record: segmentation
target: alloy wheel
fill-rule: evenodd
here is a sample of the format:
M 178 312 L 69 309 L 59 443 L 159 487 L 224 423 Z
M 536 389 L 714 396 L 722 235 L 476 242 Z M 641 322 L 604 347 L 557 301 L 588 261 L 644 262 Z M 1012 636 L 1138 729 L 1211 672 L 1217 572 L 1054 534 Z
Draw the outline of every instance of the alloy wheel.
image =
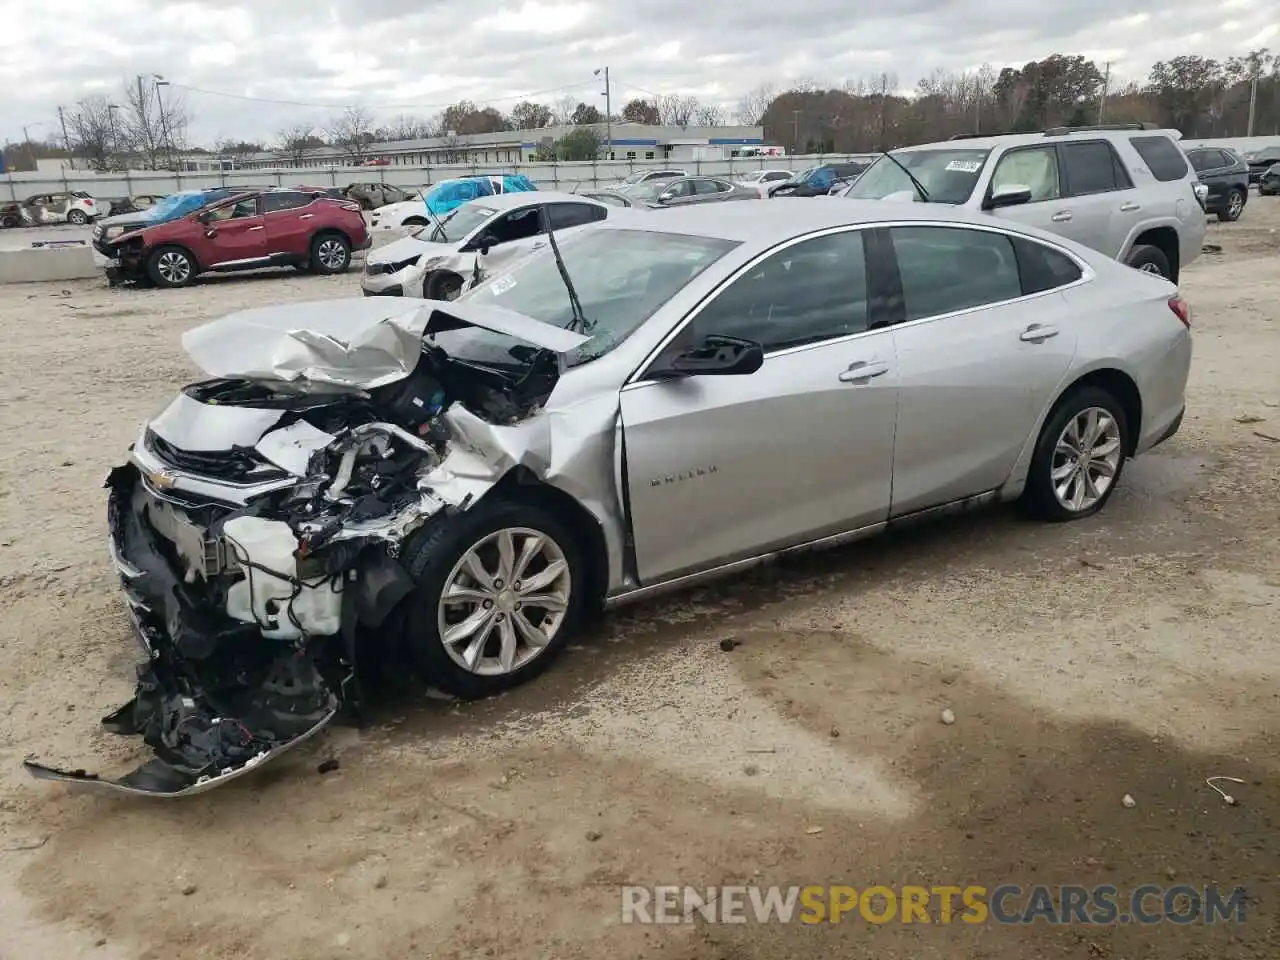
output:
M 572 584 L 570 569 L 563 548 L 544 532 L 524 527 L 504 528 L 484 537 L 466 550 L 447 576 L 438 604 L 438 633 L 447 655 L 462 669 L 481 676 L 504 676 L 520 670 L 544 653 L 560 629 L 568 612 Z
M 1123 454 L 1119 423 L 1109 411 L 1100 407 L 1090 407 L 1081 411 L 1068 421 L 1056 443 L 1051 462 L 1051 480 L 1055 497 L 1062 507 L 1074 513 L 1089 510 L 1104 497 L 1117 476 Z
M 317 256 L 324 267 L 330 270 L 337 270 L 344 266 L 346 261 L 346 252 L 342 243 L 335 239 L 327 239 L 321 242 L 317 250 Z
M 1233 220 L 1239 217 L 1244 207 L 1244 200 L 1242 196 L 1239 192 L 1232 192 L 1229 202 L 1229 214 Z
M 1141 264 L 1138 268 L 1140 271 L 1164 277 L 1164 275 L 1157 264 L 1149 262 Z
M 169 251 L 162 254 L 157 263 L 157 270 L 166 283 L 177 285 L 184 283 L 189 277 L 191 272 L 190 262 L 186 256 L 175 251 Z

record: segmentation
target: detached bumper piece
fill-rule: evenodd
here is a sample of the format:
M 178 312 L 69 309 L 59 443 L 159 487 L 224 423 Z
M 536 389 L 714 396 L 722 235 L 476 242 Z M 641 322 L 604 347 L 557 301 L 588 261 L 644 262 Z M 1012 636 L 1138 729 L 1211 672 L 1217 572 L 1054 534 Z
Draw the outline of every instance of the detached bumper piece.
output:
M 173 542 L 159 534 L 147 506 L 159 502 L 132 465 L 114 469 L 107 479 L 110 543 L 139 641 L 148 659 L 140 665 L 134 699 L 101 721 L 107 731 L 125 736 L 140 736 L 155 756 L 120 779 L 109 779 L 78 769 L 56 769 L 29 759 L 23 766 L 36 779 L 63 781 L 105 791 L 170 798 L 199 794 L 249 773 L 316 734 L 334 718 L 341 701 L 335 691 L 351 678 L 331 637 L 313 638 L 305 642 L 267 639 L 257 627 L 230 619 L 224 612 L 225 583 L 239 574 L 224 571 L 194 580 L 180 575 Z M 218 525 L 233 509 L 219 504 L 186 505 L 193 521 L 222 513 Z M 333 686 L 324 677 L 337 676 Z

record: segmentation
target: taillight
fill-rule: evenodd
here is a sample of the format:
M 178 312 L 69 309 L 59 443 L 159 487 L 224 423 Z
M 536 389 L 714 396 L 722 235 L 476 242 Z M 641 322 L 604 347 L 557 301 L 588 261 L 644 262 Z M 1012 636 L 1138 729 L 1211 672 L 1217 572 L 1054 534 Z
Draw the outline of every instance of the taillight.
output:
M 349 211 L 358 212 L 362 211 L 358 203 L 346 201 L 343 201 L 338 204 L 343 209 Z
M 1179 295 L 1175 295 L 1168 300 L 1168 306 L 1188 330 L 1191 328 L 1192 322 L 1191 308 L 1187 301 Z

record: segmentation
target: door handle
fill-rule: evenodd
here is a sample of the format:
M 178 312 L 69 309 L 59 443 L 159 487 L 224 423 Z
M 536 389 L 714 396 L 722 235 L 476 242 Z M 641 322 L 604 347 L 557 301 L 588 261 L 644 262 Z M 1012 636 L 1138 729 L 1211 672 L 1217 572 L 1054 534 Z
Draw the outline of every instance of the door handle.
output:
M 887 372 L 889 368 L 886 363 L 878 361 L 856 361 L 838 375 L 838 381 L 848 383 L 864 383 Z
M 1072 218 L 1072 213 L 1069 209 L 1065 211 L 1060 211 L 1054 214 L 1050 219 L 1054 222 L 1069 222 Z
M 258 226 L 253 226 L 249 228 L 246 232 L 252 232 L 261 230 L 266 229 L 261 225 L 256 225 Z
M 304 220 L 313 218 L 315 214 L 309 213 L 298 216 L 300 220 Z
M 1019 337 L 1023 342 L 1040 343 L 1058 335 L 1059 331 L 1056 327 L 1050 325 L 1030 324 Z
M 1140 204 L 1133 202 L 1126 202 L 1120 206 L 1120 212 L 1132 212 L 1140 210 L 1141 208 Z

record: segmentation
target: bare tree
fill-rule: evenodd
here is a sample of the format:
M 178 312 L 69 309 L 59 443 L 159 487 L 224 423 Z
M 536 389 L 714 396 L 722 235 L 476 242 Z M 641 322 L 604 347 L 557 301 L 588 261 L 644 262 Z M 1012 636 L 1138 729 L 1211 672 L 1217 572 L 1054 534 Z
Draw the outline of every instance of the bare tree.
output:
M 569 95 L 565 95 L 558 99 L 551 107 L 552 119 L 557 126 L 568 126 L 573 125 L 573 116 L 578 104 L 577 99 Z
M 156 82 L 158 78 L 140 75 L 133 84 L 126 83 L 124 87 L 125 104 L 119 127 L 123 142 L 148 169 L 160 169 L 162 163 L 174 166 L 177 154 L 184 146 L 189 119 L 182 96 L 175 94 L 170 86 Z
M 662 125 L 688 127 L 695 110 L 701 105 L 696 97 L 676 95 L 672 94 L 660 97 L 657 103 Z
M 513 127 L 520 130 L 537 129 L 547 126 L 552 121 L 553 111 L 545 104 L 529 101 L 523 101 L 513 106 L 510 117 Z
M 348 159 L 356 163 L 364 159 L 368 151 L 369 144 L 373 142 L 373 135 L 370 129 L 372 124 L 372 116 L 364 107 L 356 105 L 348 107 L 340 113 L 331 117 L 325 126 L 325 131 L 333 145 L 340 148 Z
M 700 104 L 692 112 L 692 123 L 697 126 L 704 127 L 711 127 L 723 125 L 724 120 L 723 112 L 720 106 L 713 104 Z
M 459 136 L 456 131 L 448 130 L 443 133 L 441 147 L 445 164 L 457 164 L 465 162 L 466 156 Z
M 743 96 L 737 107 L 737 119 L 739 123 L 752 126 L 761 124 L 766 111 L 775 98 L 776 92 L 772 84 L 765 83 L 758 86 Z
M 377 129 L 374 134 L 377 140 L 382 141 L 393 142 L 426 139 L 437 135 L 436 128 L 432 126 L 431 122 L 418 117 L 405 114 L 401 114 L 392 118 L 388 124 Z
M 278 134 L 280 151 L 286 155 L 293 166 L 301 166 L 304 161 L 309 150 L 324 145 L 323 140 L 317 136 L 313 124 L 301 122 L 282 129 Z
M 73 155 L 87 160 L 91 169 L 101 171 L 110 169 L 119 145 L 114 112 L 116 108 L 105 96 L 95 95 L 81 100 L 74 109 L 65 114 L 70 149 Z

